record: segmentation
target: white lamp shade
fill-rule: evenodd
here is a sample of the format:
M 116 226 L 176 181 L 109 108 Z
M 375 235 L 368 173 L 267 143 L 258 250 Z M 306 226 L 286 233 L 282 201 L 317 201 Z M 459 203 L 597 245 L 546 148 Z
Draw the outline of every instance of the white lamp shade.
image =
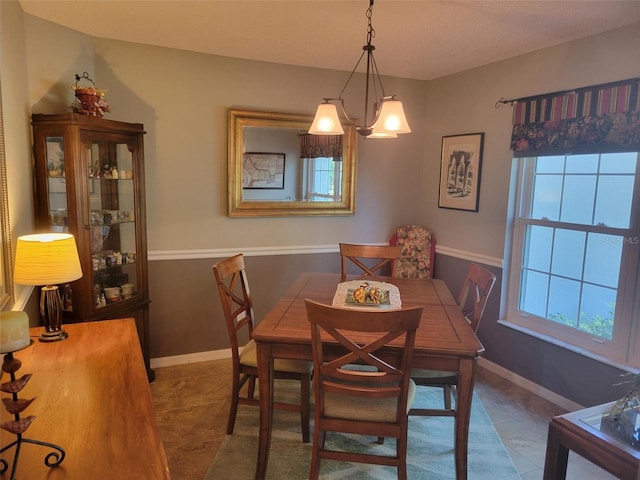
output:
M 344 134 L 344 131 L 337 113 L 336 105 L 329 103 L 321 103 L 318 107 L 313 121 L 308 133 L 318 135 L 340 135 Z
M 17 241 L 14 275 L 15 284 L 41 286 L 58 284 L 73 281 L 82 277 L 82 272 L 75 240 L 73 235 L 60 233 L 47 233 L 43 234 L 28 235 L 19 237 Z
M 387 100 L 382 103 L 381 111 L 378 119 L 373 127 L 373 133 L 390 133 L 392 132 L 397 134 L 410 133 L 411 131 L 405 116 L 402 103 L 397 100 Z

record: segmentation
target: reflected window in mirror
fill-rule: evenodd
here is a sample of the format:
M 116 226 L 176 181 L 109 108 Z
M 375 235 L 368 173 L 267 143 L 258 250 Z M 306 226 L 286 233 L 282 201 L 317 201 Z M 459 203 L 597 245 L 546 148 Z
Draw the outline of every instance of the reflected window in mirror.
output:
M 341 198 L 342 161 L 336 161 L 331 157 L 307 158 L 307 193 L 305 198 L 310 201 L 326 202 L 329 201 L 339 202 Z

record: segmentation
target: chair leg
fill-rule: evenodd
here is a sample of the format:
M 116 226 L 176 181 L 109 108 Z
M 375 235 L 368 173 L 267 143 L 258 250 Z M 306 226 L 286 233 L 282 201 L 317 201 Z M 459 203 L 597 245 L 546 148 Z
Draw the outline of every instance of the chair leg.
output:
M 309 375 L 304 375 L 301 379 L 301 392 L 300 397 L 301 419 L 301 427 L 303 439 L 303 443 L 309 443 L 310 439 L 310 382 L 311 380 Z
M 248 383 L 248 387 L 247 398 L 252 399 L 254 398 L 255 389 L 256 377 L 254 376 L 250 376 L 249 379 Z
M 325 437 L 325 432 L 318 429 L 316 424 L 316 430 L 314 431 L 314 435 L 311 461 L 310 463 L 309 480 L 316 480 L 319 478 L 320 464 L 320 458 L 319 451 L 324 449 Z
M 444 401 L 445 409 L 447 410 L 451 410 L 451 388 L 448 384 L 443 387 Z
M 227 430 L 227 434 L 229 435 L 233 434 L 234 427 L 237 413 L 240 384 L 239 376 L 235 372 L 233 376 L 232 387 L 231 400 L 228 421 Z
M 399 461 L 398 470 L 398 480 L 407 480 L 407 464 L 406 462 L 408 441 L 407 436 L 407 429 L 400 436 L 397 440 L 397 444 L 396 453 L 398 457 Z

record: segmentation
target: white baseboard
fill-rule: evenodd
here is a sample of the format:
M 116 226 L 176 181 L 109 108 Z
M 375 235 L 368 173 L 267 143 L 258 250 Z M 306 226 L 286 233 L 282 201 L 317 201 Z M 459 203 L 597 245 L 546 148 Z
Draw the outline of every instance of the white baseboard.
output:
M 152 369 L 157 368 L 187 364 L 208 361 L 231 358 L 231 349 L 224 349 L 222 350 L 218 350 L 192 353 L 167 357 L 153 358 L 150 359 L 150 365 Z
M 542 398 L 551 402 L 563 408 L 568 411 L 573 411 L 583 409 L 583 406 L 559 395 L 545 388 L 498 365 L 483 358 L 480 358 L 478 364 L 481 367 L 509 381 L 514 384 L 523 388 Z

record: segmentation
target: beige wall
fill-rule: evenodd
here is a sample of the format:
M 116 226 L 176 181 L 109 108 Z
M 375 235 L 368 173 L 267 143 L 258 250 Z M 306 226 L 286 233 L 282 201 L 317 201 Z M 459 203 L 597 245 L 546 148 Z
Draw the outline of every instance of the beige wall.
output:
M 429 172 L 437 172 L 439 168 L 441 136 L 472 132 L 485 132 L 479 213 L 469 213 L 437 208 L 438 176 L 433 174 L 424 179 L 426 196 L 420 216 L 423 223 L 429 225 L 436 233 L 440 245 L 502 259 L 505 251 L 505 238 L 508 234 L 507 212 L 512 159 L 509 147 L 511 130 L 512 108 L 507 104 L 496 110 L 495 104 L 501 97 L 512 99 L 626 79 L 640 76 L 640 23 L 628 27 L 524 55 L 429 82 L 428 99 L 425 110 L 427 121 L 425 132 L 425 161 Z
M 233 219 L 226 217 L 227 109 L 232 105 L 312 114 L 323 97 L 339 91 L 346 78 L 345 73 L 242 60 L 101 39 L 91 39 L 37 18 L 25 16 L 28 41 L 29 80 L 37 85 L 49 84 L 48 89 L 31 87 L 33 108 L 38 113 L 65 111 L 72 98 L 73 72 L 89 71 L 100 88 L 108 89 L 106 98 L 113 108 L 108 118 L 143 123 L 148 133 L 145 138 L 146 158 L 149 249 L 153 257 L 154 252 L 204 249 L 336 244 L 338 239 L 378 242 L 386 240 L 397 221 L 416 221 L 417 208 L 409 202 L 420 195 L 420 177 L 411 173 L 422 169 L 424 121 L 421 109 L 425 102 L 425 85 L 419 81 L 387 79 L 385 89 L 399 94 L 408 106 L 407 113 L 415 133 L 397 140 L 393 148 L 380 148 L 380 141 L 360 141 L 360 168 L 358 175 L 357 215 L 353 217 Z M 41 101 L 60 94 L 58 105 Z M 55 74 L 41 64 L 60 64 Z M 397 194 L 406 202 L 388 201 Z M 59 50 L 51 46 L 59 43 L 64 47 Z M 258 230 L 259 235 L 247 235 Z

